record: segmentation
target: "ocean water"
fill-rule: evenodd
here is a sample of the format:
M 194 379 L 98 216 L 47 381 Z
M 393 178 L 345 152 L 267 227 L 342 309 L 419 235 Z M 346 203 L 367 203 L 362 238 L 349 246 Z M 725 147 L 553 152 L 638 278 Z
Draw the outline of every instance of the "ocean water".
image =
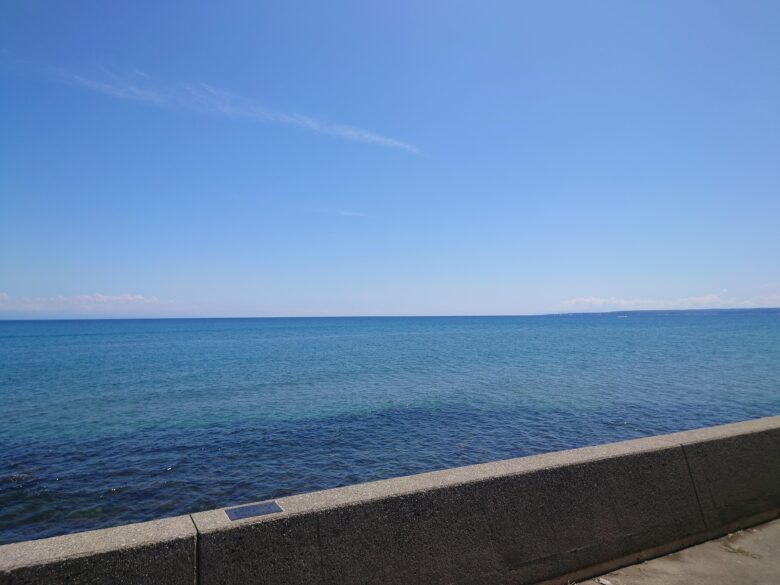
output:
M 0 542 L 4 543 L 157 518 L 400 475 L 670 432 L 780 413 L 780 309 L 743 311 L 648 312 L 527 317 L 219 319 L 0 322 Z

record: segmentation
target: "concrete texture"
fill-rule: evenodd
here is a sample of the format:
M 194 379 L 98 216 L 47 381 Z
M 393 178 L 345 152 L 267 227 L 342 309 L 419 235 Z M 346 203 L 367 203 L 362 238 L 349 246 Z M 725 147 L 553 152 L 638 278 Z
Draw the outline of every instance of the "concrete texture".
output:
M 316 583 L 331 584 L 370 583 L 529 583 L 660 546 L 680 547 L 693 542 L 691 535 L 705 531 L 682 448 L 651 438 L 435 472 L 279 499 L 283 513 L 231 522 L 222 509 L 192 515 L 199 534 L 199 582 L 203 585 L 253 583 Z M 268 542 L 280 543 L 280 549 L 294 562 L 269 562 Z
M 193 585 L 195 579 L 196 530 L 189 515 L 45 539 L 0 546 L 0 585 L 42 584 L 58 584 L 122 585 L 129 584 Z
M 630 566 L 585 582 L 580 585 L 780 585 L 780 519 L 757 527 L 733 533 L 728 536 L 636 565 Z
M 776 517 L 780 507 L 780 416 L 668 435 L 661 438 L 683 446 L 696 489 L 704 519 L 713 536 L 718 535 Z
M 321 569 L 320 546 L 317 517 L 313 515 L 283 515 L 274 521 L 266 522 L 237 521 L 238 526 L 232 529 L 199 534 L 198 543 L 199 552 L 198 583 L 309 584 L 321 583 Z

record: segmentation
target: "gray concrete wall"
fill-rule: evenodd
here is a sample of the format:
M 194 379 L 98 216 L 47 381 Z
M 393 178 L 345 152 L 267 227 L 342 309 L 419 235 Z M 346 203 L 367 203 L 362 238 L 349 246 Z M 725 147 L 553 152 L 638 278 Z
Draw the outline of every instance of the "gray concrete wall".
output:
M 91 585 L 128 584 L 193 585 L 195 581 L 196 550 L 196 529 L 189 515 L 154 521 L 0 546 L 0 584 L 19 585 L 87 584 Z
M 0 583 L 94 583 L 309 584 L 567 583 L 688 546 L 746 525 L 780 516 L 780 416 L 737 424 L 422 474 L 278 499 L 282 512 L 231 520 L 223 508 L 184 517 L 0 547 Z
M 737 529 L 775 518 L 780 507 L 780 417 L 772 417 L 752 421 L 665 435 L 664 439 L 681 445 L 685 452 L 705 522 L 713 535 L 719 536 Z

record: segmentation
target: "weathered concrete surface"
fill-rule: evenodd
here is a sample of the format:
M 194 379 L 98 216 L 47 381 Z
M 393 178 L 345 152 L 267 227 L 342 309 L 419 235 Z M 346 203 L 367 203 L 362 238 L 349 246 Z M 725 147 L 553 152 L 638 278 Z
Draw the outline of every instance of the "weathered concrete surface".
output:
M 624 568 L 581 584 L 585 585 L 780 585 L 780 519 L 766 524 L 734 533 L 728 536 L 683 550 L 679 552 Z
M 199 581 L 202 585 L 258 583 L 314 583 L 348 585 L 352 583 L 530 583 L 660 547 L 658 554 L 693 543 L 693 536 L 705 530 L 683 451 L 680 447 L 651 438 L 429 473 L 279 499 L 283 513 L 231 522 L 222 509 L 192 515 L 199 533 Z
M 316 515 L 277 515 L 277 519 L 267 522 L 235 521 L 240 525 L 231 530 L 211 531 L 199 534 L 198 545 L 198 583 L 229 583 L 278 584 L 321 583 L 321 569 L 320 544 L 317 519 Z M 207 518 L 212 512 L 205 512 L 197 515 Z M 219 509 L 218 514 L 223 515 L 224 511 Z
M 133 584 L 192 585 L 195 581 L 196 531 L 189 515 L 154 521 L 0 546 L 0 585 L 34 585 L 62 584 L 118 585 Z
M 703 515 L 711 536 L 720 535 L 741 527 L 753 525 L 776 517 L 780 511 L 780 417 L 771 417 L 757 420 L 666 435 L 663 439 L 683 446 L 694 482 Z

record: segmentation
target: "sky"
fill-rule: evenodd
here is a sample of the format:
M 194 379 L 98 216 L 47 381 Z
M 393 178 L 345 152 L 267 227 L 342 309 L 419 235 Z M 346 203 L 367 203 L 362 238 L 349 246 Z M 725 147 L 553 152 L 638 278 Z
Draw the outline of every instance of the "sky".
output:
M 609 310 L 780 306 L 780 2 L 697 1 L 381 2 L 125 2 L 9 0 L 0 5 L 0 318 L 529 314 Z

